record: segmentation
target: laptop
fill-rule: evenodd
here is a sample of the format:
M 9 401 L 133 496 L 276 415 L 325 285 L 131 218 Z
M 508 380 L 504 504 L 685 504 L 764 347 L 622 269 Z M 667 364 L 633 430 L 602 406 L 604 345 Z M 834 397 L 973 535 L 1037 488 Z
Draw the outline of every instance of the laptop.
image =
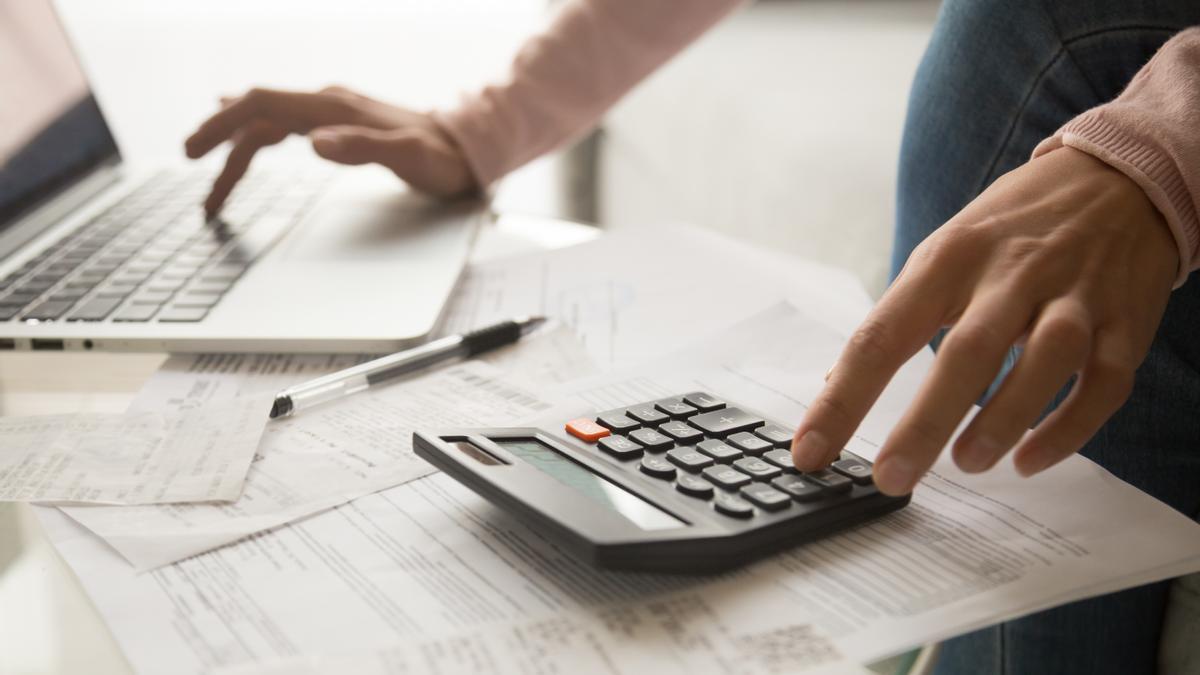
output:
M 49 0 L 0 0 L 0 350 L 70 350 L 260 352 L 389 352 L 422 340 L 433 330 L 458 279 L 487 210 L 480 201 L 443 202 L 418 195 L 381 167 L 251 173 L 239 186 L 219 218 L 206 222 L 201 207 L 212 173 L 196 166 L 146 171 L 127 167 Z

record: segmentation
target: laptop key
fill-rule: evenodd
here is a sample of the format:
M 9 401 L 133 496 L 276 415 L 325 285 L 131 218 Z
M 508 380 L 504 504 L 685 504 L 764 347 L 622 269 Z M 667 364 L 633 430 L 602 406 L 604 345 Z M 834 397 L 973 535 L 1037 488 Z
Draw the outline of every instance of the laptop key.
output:
M 113 322 L 145 322 L 152 318 L 158 311 L 160 306 L 151 304 L 133 304 L 123 308 L 116 313 L 113 317 Z
M 10 305 L 4 304 L 0 304 L 0 321 L 7 321 L 18 315 L 25 305 L 18 305 L 14 304 Z
M 161 322 L 194 322 L 202 320 L 209 313 L 209 308 L 187 307 L 178 307 L 172 306 L 167 309 L 156 319 Z
M 183 294 L 175 299 L 174 306 L 179 307 L 203 307 L 208 308 L 213 306 L 220 300 L 221 296 L 213 294 L 192 293 L 188 292 Z
M 22 319 L 43 321 L 56 320 L 68 311 L 74 303 L 74 301 L 61 300 L 55 301 L 46 300 L 40 303 L 23 315 Z
M 97 297 L 84 303 L 68 317 L 68 321 L 100 321 L 107 317 L 122 301 L 122 297 Z
M 143 290 L 132 298 L 131 302 L 135 304 L 144 304 L 158 306 L 164 303 L 172 296 L 172 292 L 147 290 Z

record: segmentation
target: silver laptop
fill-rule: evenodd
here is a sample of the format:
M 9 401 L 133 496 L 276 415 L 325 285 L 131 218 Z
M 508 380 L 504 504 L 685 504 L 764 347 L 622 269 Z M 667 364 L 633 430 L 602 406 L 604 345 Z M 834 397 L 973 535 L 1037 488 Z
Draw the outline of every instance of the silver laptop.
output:
M 209 187 L 210 172 L 193 168 L 135 171 L 123 166 L 118 148 L 48 0 L 0 0 L 0 350 L 75 350 L 388 352 L 423 339 L 433 330 L 463 268 L 486 209 L 480 202 L 442 203 L 405 190 L 395 177 L 378 167 L 314 173 L 271 172 L 248 175 L 217 221 L 205 221 L 200 205 Z

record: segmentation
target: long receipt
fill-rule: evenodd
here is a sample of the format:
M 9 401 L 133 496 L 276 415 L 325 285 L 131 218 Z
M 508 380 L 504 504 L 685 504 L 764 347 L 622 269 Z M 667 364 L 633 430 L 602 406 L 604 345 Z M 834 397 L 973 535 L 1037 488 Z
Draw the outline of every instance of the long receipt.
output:
M 194 410 L 116 414 L 89 413 L 0 419 L 0 501 L 82 504 L 134 505 L 231 501 L 238 498 L 268 416 L 272 398 L 258 395 Z
M 65 512 L 108 542 L 139 570 L 146 570 L 194 555 L 388 487 L 398 485 L 433 472 L 435 468 L 412 454 L 411 435 L 417 425 L 430 428 L 506 423 L 539 412 L 548 406 L 532 392 L 502 376 L 505 371 L 556 372 L 588 370 L 589 366 L 566 332 L 559 329 L 528 340 L 541 349 L 508 349 L 492 356 L 493 364 L 469 362 L 373 389 L 269 424 L 247 479 L 243 499 L 228 505 L 187 504 L 130 508 L 78 507 Z M 348 365 L 349 357 L 307 356 L 212 356 L 176 357 L 148 384 L 140 403 L 167 401 L 180 410 L 209 405 L 249 389 L 276 389 L 319 372 Z

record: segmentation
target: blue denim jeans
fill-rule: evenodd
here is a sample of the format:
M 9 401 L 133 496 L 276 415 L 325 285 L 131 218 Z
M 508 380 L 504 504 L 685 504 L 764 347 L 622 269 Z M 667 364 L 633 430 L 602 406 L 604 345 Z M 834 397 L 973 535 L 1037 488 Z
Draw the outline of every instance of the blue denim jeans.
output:
M 893 275 L 897 272 L 914 247 L 999 177 L 1027 160 L 1036 144 L 1078 113 L 1115 98 L 1164 41 L 1183 28 L 1200 23 L 1200 0 L 946 0 L 912 89 L 901 155 Z M 1200 514 L 1200 278 L 1195 274 L 1172 296 L 1150 352 L 1138 372 L 1132 396 L 1081 452 L 1119 477 L 1193 518 Z M 1059 607 L 947 641 L 936 672 L 943 675 L 1131 674 L 1154 673 L 1169 584 L 1162 582 Z

